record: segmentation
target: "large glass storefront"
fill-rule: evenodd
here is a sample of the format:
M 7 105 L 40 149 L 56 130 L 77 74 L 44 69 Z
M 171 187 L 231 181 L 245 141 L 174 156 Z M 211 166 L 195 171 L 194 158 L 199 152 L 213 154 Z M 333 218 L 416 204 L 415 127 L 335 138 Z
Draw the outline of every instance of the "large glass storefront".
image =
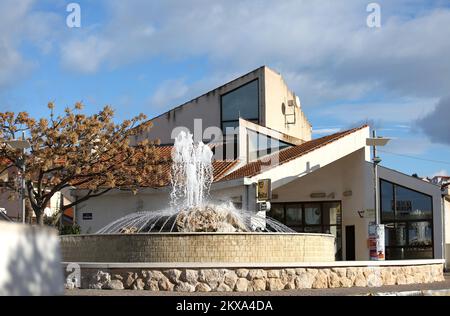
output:
M 310 202 L 288 203 L 273 203 L 270 211 L 268 215 L 273 218 L 283 223 L 298 232 L 323 233 L 333 234 L 336 238 L 335 245 L 336 249 L 335 252 L 336 260 L 342 260 L 342 214 L 340 201 L 334 201 L 332 202 Z
M 429 259 L 433 258 L 433 234 L 432 197 L 430 196 L 384 180 L 380 180 L 380 193 L 381 221 L 385 226 L 385 235 L 386 259 L 390 260 L 403 259 Z

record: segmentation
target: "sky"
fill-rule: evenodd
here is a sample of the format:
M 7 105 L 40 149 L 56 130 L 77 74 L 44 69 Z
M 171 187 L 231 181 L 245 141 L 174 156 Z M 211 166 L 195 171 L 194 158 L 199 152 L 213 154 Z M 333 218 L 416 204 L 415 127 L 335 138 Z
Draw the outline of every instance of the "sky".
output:
M 106 105 L 114 107 L 118 119 L 129 118 L 140 113 L 153 117 L 265 64 L 282 74 L 289 86 L 300 98 L 303 109 L 313 126 L 314 138 L 366 123 L 372 124 L 378 134 L 393 139 L 380 153 L 384 165 L 408 174 L 416 173 L 421 176 L 450 175 L 450 1 L 389 0 L 376 2 L 380 8 L 380 27 L 369 27 L 367 5 L 373 1 L 353 0 L 340 1 L 266 0 L 221 1 L 205 0 L 176 1 L 112 0 L 80 1 L 48 0 L 0 0 L 0 111 L 27 111 L 35 117 L 47 116 L 47 102 L 53 101 L 60 110 L 81 100 L 87 113 L 94 113 Z M 67 27 L 67 7 L 73 1 L 81 8 L 80 27 Z

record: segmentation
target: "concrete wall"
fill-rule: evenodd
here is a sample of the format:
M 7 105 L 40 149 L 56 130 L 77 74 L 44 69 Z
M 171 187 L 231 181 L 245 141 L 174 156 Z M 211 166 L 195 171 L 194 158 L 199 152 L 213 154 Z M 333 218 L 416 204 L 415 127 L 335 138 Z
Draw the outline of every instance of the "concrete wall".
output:
M 56 231 L 46 228 L 33 227 L 17 224 L 0 222 L 0 296 L 5 295 L 59 295 L 63 293 L 64 280 L 60 264 L 61 260 L 60 253 L 59 242 Z
M 265 67 L 264 69 L 265 89 L 265 116 L 265 120 L 262 125 L 275 130 L 306 141 L 311 140 L 311 125 L 307 119 L 301 108 L 301 103 L 290 108 L 288 105 L 288 100 L 295 100 L 295 94 L 289 89 L 282 76 L 269 68 Z M 285 116 L 282 112 L 282 105 L 284 102 L 287 114 L 295 114 L 295 124 L 286 124 L 286 120 L 289 122 L 294 122 L 294 116 Z

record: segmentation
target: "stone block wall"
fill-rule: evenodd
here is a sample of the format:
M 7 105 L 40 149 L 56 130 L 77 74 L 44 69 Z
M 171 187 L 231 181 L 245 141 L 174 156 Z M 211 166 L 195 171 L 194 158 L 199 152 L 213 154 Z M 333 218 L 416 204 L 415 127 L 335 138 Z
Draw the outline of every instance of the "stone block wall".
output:
M 81 288 L 100 289 L 166 291 L 189 292 L 223 292 L 238 291 L 242 292 L 261 291 L 274 291 L 298 289 L 313 289 L 351 287 L 377 287 L 385 285 L 394 285 L 438 282 L 444 280 L 442 264 L 428 264 L 426 265 L 401 266 L 356 267 L 316 268 L 282 268 L 278 267 L 268 268 L 213 268 L 145 269 L 131 268 L 81 269 Z M 66 288 L 73 288 L 74 284 L 70 281 L 66 281 Z
M 334 236 L 326 234 L 290 234 L 268 233 L 167 233 L 153 234 L 88 235 L 68 236 L 61 236 L 61 249 L 64 262 L 132 262 L 136 263 L 143 262 L 227 262 L 234 263 L 283 262 L 327 262 L 334 261 Z

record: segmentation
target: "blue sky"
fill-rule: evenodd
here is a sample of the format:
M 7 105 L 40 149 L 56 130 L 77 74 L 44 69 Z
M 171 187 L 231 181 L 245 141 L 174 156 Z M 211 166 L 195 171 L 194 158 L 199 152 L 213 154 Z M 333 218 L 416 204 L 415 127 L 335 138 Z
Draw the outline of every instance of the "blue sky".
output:
M 373 124 L 380 134 L 394 138 L 382 154 L 383 164 L 409 174 L 418 173 L 422 176 L 450 173 L 450 1 L 421 1 L 417 0 L 377 1 L 381 8 L 381 28 L 368 28 L 366 22 L 368 1 L 357 0 L 341 1 L 304 1 L 300 0 L 266 1 L 250 0 L 237 2 L 200 0 L 184 1 L 167 0 L 163 1 L 116 0 L 76 1 L 81 7 L 81 28 L 68 28 L 66 24 L 66 6 L 72 1 L 56 0 L 1 0 L 0 5 L 0 111 L 28 111 L 35 116 L 46 115 L 46 103 L 53 100 L 60 109 L 77 101 L 83 101 L 88 112 L 95 112 L 108 103 L 115 108 L 118 118 L 123 119 L 142 112 L 152 117 L 264 64 L 280 72 L 290 86 L 300 97 L 303 109 L 312 123 L 316 137 L 367 122 Z M 414 157 L 397 156 L 388 152 Z

